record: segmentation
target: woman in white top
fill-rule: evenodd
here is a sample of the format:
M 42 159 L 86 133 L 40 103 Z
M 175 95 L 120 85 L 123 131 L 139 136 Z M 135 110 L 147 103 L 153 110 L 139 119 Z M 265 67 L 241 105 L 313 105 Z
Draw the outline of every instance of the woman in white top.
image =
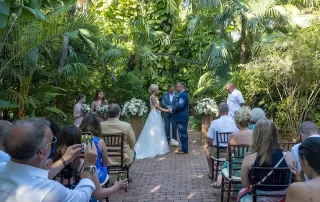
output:
M 150 100 L 150 106 L 151 110 L 148 116 L 147 120 L 139 137 L 134 148 L 136 155 L 136 159 L 152 158 L 158 155 L 161 155 L 169 152 L 170 151 L 167 140 L 164 127 L 163 121 L 161 116 L 161 112 L 169 112 L 169 109 L 164 109 L 159 106 L 159 102 L 156 96 L 159 93 L 158 86 L 152 83 L 149 89 L 149 93 L 151 93 Z
M 81 110 L 82 106 L 86 99 L 86 96 L 83 94 L 79 94 L 77 101 L 77 102 L 74 107 L 73 110 L 73 118 L 75 119 L 74 124 L 74 126 L 75 124 L 78 128 L 81 123 L 85 115 L 86 114 L 82 114 Z

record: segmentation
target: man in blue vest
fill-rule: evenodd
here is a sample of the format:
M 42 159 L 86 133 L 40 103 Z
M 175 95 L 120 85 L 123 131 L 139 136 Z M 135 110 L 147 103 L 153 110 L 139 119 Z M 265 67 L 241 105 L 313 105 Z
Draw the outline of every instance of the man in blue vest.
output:
M 189 111 L 189 98 L 188 94 L 185 90 L 185 83 L 180 81 L 177 85 L 177 90 L 179 93 L 175 101 L 174 105 L 172 109 L 170 109 L 170 112 L 173 113 L 173 120 L 175 121 L 177 129 L 178 129 L 178 133 L 180 140 L 181 144 L 180 149 L 177 149 L 176 153 L 179 154 L 187 154 L 188 152 L 188 131 Z
M 165 131 L 168 143 L 171 143 L 170 134 L 170 127 L 172 123 L 172 139 L 177 140 L 177 131 L 175 123 L 172 118 L 173 116 L 171 113 L 167 112 L 164 113 L 165 127 Z M 175 91 L 174 85 L 170 84 L 168 88 L 168 91 L 163 94 L 161 103 L 164 108 L 168 109 L 173 107 L 177 94 Z

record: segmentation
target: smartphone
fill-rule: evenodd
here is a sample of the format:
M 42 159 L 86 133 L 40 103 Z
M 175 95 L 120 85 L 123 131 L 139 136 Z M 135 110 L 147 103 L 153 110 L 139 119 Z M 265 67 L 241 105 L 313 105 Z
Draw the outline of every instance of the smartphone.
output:
M 81 153 L 85 153 L 85 150 L 88 144 L 91 144 L 92 140 L 92 136 L 93 136 L 91 132 L 82 132 L 81 137 Z
M 118 172 L 118 181 L 127 179 L 127 172 L 123 171 L 119 171 L 121 172 Z M 127 187 L 125 187 L 125 192 L 127 192 Z

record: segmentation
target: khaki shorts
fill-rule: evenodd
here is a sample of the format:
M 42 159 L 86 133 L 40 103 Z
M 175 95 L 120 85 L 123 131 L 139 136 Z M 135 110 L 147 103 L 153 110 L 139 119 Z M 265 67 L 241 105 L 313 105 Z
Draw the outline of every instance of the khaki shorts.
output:
M 219 158 L 226 158 L 227 156 L 227 148 L 223 149 L 224 150 L 220 149 L 219 151 Z M 214 145 L 211 150 L 211 155 L 215 157 L 217 157 L 217 149 Z

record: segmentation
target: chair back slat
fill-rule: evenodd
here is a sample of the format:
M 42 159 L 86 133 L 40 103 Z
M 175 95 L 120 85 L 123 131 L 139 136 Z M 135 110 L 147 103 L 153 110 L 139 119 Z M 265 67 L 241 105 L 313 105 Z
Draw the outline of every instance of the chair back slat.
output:
M 283 190 L 289 187 L 290 184 L 292 179 L 292 174 L 289 168 L 287 167 L 274 168 L 272 167 L 252 167 L 251 170 L 250 181 L 252 185 L 252 193 L 254 201 L 255 201 L 258 196 L 279 197 L 285 197 L 286 194 L 270 195 L 261 194 L 257 194 L 256 191 L 258 189 L 268 188 L 276 190 Z M 265 178 L 272 169 L 272 173 L 262 182 L 260 181 L 264 178 L 264 176 Z M 262 183 L 260 184 L 256 184 L 260 182 Z
M 121 165 L 109 165 L 108 167 L 111 171 L 113 168 L 114 167 L 124 167 L 124 134 L 118 133 L 120 134 L 102 134 L 102 138 L 104 139 L 108 152 L 108 156 L 111 157 L 116 158 L 120 158 L 121 160 Z
M 229 140 L 229 136 L 234 132 L 218 132 L 217 130 L 216 135 L 216 139 L 217 147 L 219 147 L 221 143 L 226 144 L 228 144 Z
M 287 151 L 290 151 L 292 147 L 296 144 L 299 144 L 296 142 L 281 142 L 279 143 L 280 147 L 281 148 Z
M 250 150 L 250 146 L 248 145 L 232 145 L 228 144 L 228 148 L 229 166 L 229 176 L 232 176 L 233 171 L 240 171 L 241 169 L 242 162 L 245 156 Z

